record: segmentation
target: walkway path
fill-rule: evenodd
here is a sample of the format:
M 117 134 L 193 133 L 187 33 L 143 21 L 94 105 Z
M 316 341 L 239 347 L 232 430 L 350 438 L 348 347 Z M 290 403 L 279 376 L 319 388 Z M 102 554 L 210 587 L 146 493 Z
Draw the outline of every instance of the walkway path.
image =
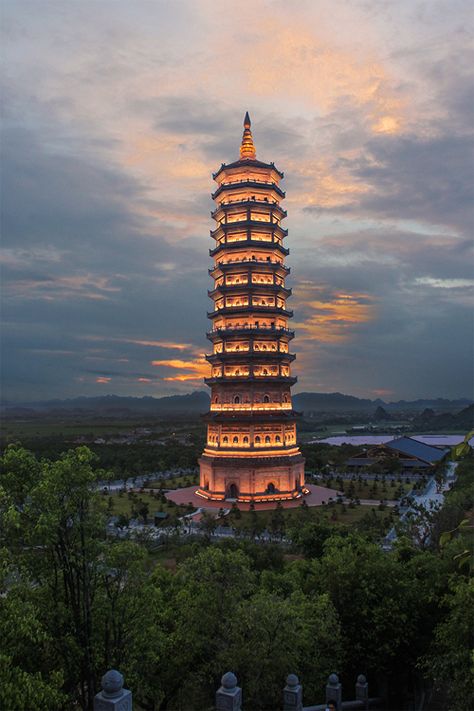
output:
M 439 491 L 437 483 L 434 478 L 429 480 L 424 490 L 418 494 L 411 496 L 414 505 L 422 506 L 427 510 L 437 507 L 442 507 L 445 497 L 444 493 L 451 488 L 456 479 L 455 471 L 458 464 L 457 462 L 449 462 L 444 480 Z M 391 549 L 397 537 L 398 536 L 394 526 L 385 537 L 383 547 L 387 550 Z M 402 520 L 409 514 L 414 511 L 413 506 L 410 506 L 402 512 L 399 519 Z

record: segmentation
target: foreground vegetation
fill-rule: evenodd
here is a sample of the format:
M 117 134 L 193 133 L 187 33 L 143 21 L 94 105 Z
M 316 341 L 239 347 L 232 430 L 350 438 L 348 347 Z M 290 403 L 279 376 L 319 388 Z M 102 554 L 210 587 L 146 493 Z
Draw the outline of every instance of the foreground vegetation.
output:
M 429 523 L 432 533 L 421 549 L 402 537 L 392 553 L 382 552 L 376 530 L 357 530 L 332 519 L 329 509 L 317 520 L 303 511 L 294 511 L 293 548 L 235 540 L 214 544 L 204 537 L 151 552 L 137 542 L 106 540 L 107 497 L 95 490 L 95 482 L 105 474 L 95 469 L 94 455 L 85 447 L 77 448 L 52 461 L 40 460 L 20 447 L 9 447 L 2 458 L 0 480 L 1 611 L 0 618 L 0 708 L 20 710 L 90 709 L 101 675 L 110 667 L 121 669 L 139 707 L 151 711 L 168 710 L 199 711 L 212 708 L 213 695 L 223 671 L 232 668 L 245 686 L 246 709 L 279 709 L 282 684 L 288 672 L 296 672 L 303 681 L 307 702 L 319 702 L 327 675 L 336 670 L 348 684 L 362 671 L 371 680 L 371 691 L 387 696 L 391 709 L 410 709 L 423 690 L 435 692 L 431 707 L 454 711 L 474 706 L 470 645 L 473 626 L 474 592 L 463 553 L 469 545 L 465 526 L 459 525 L 473 510 L 473 459 L 467 459 L 458 466 L 459 479 L 441 511 Z M 376 519 L 388 515 L 375 511 Z

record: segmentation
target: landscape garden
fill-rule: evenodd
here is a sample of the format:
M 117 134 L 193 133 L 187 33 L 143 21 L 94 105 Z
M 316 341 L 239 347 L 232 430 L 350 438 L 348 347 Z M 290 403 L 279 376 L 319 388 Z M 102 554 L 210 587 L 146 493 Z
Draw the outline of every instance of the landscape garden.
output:
M 414 484 L 380 471 L 378 480 L 345 476 L 342 462 L 348 453 L 323 445 L 305 446 L 310 470 L 324 486 L 331 484 L 342 495 L 322 506 L 264 511 L 216 510 L 216 517 L 205 513 L 193 528 L 186 523 L 191 507 L 174 505 L 165 496 L 166 489 L 193 484 L 193 472 L 153 480 L 150 472 L 133 487 L 134 470 L 127 473 L 116 451 L 116 466 L 107 472 L 99 455 L 83 445 L 45 459 L 43 444 L 31 442 L 34 453 L 18 445 L 8 445 L 1 460 L 0 497 L 2 568 L 0 614 L 0 707 L 8 709 L 90 709 L 102 675 L 108 668 L 119 668 L 134 695 L 134 708 L 146 710 L 212 709 L 214 693 L 223 672 L 231 668 L 245 687 L 245 709 L 277 709 L 281 701 L 282 684 L 289 672 L 299 674 L 307 698 L 319 700 L 329 673 L 336 671 L 349 686 L 361 671 L 370 681 L 372 693 L 385 697 L 389 709 L 410 709 L 424 695 L 427 708 L 459 709 L 449 700 L 462 698 L 466 708 L 474 703 L 471 657 L 474 599 L 468 556 L 474 503 L 472 453 L 458 463 L 456 481 L 439 510 L 418 513 L 420 520 L 401 522 L 392 550 L 384 550 L 381 544 L 389 528 L 397 525 L 400 502 Z M 131 475 L 131 487 L 104 488 L 104 481 L 113 482 L 120 469 L 120 476 Z M 182 463 L 189 458 L 195 443 L 180 447 Z M 414 524 L 425 531 L 422 541 L 414 536 Z M 146 531 L 162 528 L 163 536 L 151 538 Z M 130 535 L 130 517 L 136 520 L 135 538 Z M 223 538 L 215 532 L 226 528 L 234 533 Z M 154 521 L 156 511 L 167 515 Z

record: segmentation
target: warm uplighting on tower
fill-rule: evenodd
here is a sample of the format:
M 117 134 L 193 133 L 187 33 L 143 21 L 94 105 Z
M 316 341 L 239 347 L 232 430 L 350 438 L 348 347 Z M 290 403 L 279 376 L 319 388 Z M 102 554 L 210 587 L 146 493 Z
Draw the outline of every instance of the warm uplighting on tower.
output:
M 256 159 L 256 152 L 251 131 L 251 123 L 250 118 L 248 112 L 246 112 L 244 120 L 244 129 L 241 146 L 240 147 L 240 156 L 241 160 Z
M 221 167 L 214 176 L 218 186 L 212 197 L 217 204 L 213 215 L 217 227 L 210 232 L 216 246 L 209 252 L 215 261 L 210 273 L 215 283 L 209 293 L 214 308 L 208 313 L 213 325 L 208 337 L 214 346 L 206 358 L 211 367 L 206 383 L 211 387 L 211 406 L 208 414 L 207 443 L 200 461 L 200 496 L 214 500 L 235 499 L 241 501 L 273 501 L 298 498 L 304 494 L 304 461 L 296 444 L 296 414 L 292 409 L 290 388 L 296 381 L 290 370 L 295 356 L 288 350 L 293 334 L 288 325 L 293 312 L 286 305 L 292 291 L 284 284 L 290 269 L 283 263 L 289 251 L 283 244 L 288 231 L 280 225 L 286 214 L 279 203 L 286 195 L 278 185 L 284 175 L 274 165 L 257 160 L 250 127 L 250 118 L 246 112 L 239 160 Z

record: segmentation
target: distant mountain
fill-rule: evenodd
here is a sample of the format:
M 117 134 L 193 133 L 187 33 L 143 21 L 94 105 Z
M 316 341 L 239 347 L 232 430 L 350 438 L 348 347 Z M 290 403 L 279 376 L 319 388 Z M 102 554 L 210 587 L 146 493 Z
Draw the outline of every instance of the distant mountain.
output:
M 209 395 L 203 391 L 196 391 L 189 394 L 170 396 L 159 398 L 148 396 L 140 398 L 134 397 L 110 395 L 95 397 L 81 397 L 63 400 L 54 400 L 19 404 L 7 403 L 2 408 L 7 415 L 24 416 L 46 413 L 50 414 L 63 413 L 83 415 L 88 414 L 123 417 L 129 415 L 138 415 L 195 414 L 202 413 L 209 409 Z
M 425 409 L 422 413 L 417 415 L 412 422 L 415 429 L 420 432 L 427 431 L 437 431 L 453 429 L 459 429 L 470 430 L 474 428 L 474 404 L 471 404 L 460 411 L 455 413 L 449 412 L 444 412 L 437 414 L 430 408 Z
M 195 415 L 206 412 L 209 408 L 210 398 L 206 391 L 195 391 L 188 394 L 155 398 L 150 396 L 141 398 L 110 395 L 95 397 L 81 397 L 70 399 L 23 403 L 4 403 L 2 410 L 7 416 L 24 417 L 46 414 L 91 415 L 114 417 L 136 416 L 141 414 L 161 416 L 172 415 Z M 371 413 L 382 408 L 389 414 L 397 412 L 421 412 L 431 410 L 436 413 L 454 413 L 471 405 L 473 401 L 468 399 L 449 400 L 445 399 L 421 399 L 413 401 L 401 401 L 387 403 L 380 399 L 370 400 L 340 393 L 312 393 L 306 392 L 293 395 L 293 403 L 296 410 L 306 413 L 345 413 L 358 412 Z
M 311 393 L 305 392 L 294 395 L 292 399 L 295 409 L 304 412 L 330 412 L 334 411 L 341 412 L 368 411 L 372 412 L 377 406 L 387 406 L 381 399 L 374 400 L 358 398 L 354 396 L 342 394 L 338 392 L 334 393 Z

